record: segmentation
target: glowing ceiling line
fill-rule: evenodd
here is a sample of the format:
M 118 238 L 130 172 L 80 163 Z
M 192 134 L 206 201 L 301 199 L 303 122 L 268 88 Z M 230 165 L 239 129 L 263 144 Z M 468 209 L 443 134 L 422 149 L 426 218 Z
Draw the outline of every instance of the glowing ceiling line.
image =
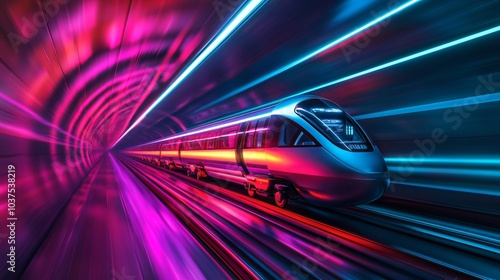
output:
M 433 53 L 479 38 L 500 31 L 500 25 L 486 30 L 473 34 L 457 40 L 422 51 L 415 54 L 404 57 L 363 71 L 329 82 L 294 94 L 281 99 L 260 105 L 251 109 L 251 110 L 255 110 L 262 107 L 268 106 L 289 98 L 298 96 L 309 93 L 346 81 L 362 76 L 399 64 Z M 239 113 L 239 114 L 243 114 L 249 110 L 246 110 Z
M 199 108 L 195 112 L 203 110 L 220 102 L 238 94 L 277 75 L 282 73 L 300 64 L 345 41 L 385 20 L 389 17 L 399 12 L 420 1 L 421 0 L 412 0 L 401 6 L 372 21 L 337 39 L 303 57 L 256 80 L 225 95 Z
M 245 110 L 239 112 L 228 116 L 225 118 L 230 118 L 240 116 L 246 113 L 270 106 L 288 98 L 294 97 L 315 91 L 336 84 L 361 76 L 398 64 L 435 52 L 481 37 L 500 31 L 500 26 L 498 26 L 493 28 L 447 43 L 409 56 L 368 69 L 345 77 L 310 89 L 288 96 L 284 98 L 273 101 Z
M 446 166 L 453 165 L 489 165 L 500 166 L 500 159 L 494 158 L 462 158 L 452 157 L 446 158 L 442 157 L 418 159 L 402 157 L 388 157 L 384 160 L 389 163 L 399 163 L 403 162 L 408 163 L 431 164 L 445 164 Z
M 243 24 L 248 17 L 267 0 L 250 0 L 230 21 L 208 44 L 187 67 L 182 72 L 175 80 L 162 94 L 118 139 L 111 148 L 113 147 L 126 135 L 144 119 L 147 115 L 150 112 L 169 94 L 193 71 L 223 43 L 237 28 Z
M 421 112 L 441 109 L 462 106 L 468 104 L 480 104 L 485 103 L 496 102 L 500 101 L 500 91 L 495 93 L 487 94 L 451 100 L 428 104 L 413 106 L 402 108 L 393 109 L 356 116 L 354 118 L 357 120 L 377 118 L 389 116 Z M 470 101 L 472 103 L 467 103 Z
M 243 119 L 217 125 L 208 127 L 201 129 L 194 129 L 194 130 L 183 133 L 178 134 L 157 140 L 152 141 L 145 144 L 139 145 L 138 146 L 146 145 L 156 143 L 163 141 L 170 140 L 178 138 L 195 134 L 209 131 L 214 130 L 221 128 L 227 127 L 233 125 L 239 124 L 243 122 L 250 121 L 270 116 L 272 112 L 267 112 L 269 113 L 265 113 L 250 117 Z
M 359 72 L 318 86 L 295 94 L 288 97 L 297 96 L 314 91 L 327 87 L 371 73 L 408 61 L 430 54 L 464 43 L 487 35 L 500 31 L 500 25 L 481 32 L 473 34 L 457 40 L 422 51 L 415 54 L 404 57 L 381 65 Z

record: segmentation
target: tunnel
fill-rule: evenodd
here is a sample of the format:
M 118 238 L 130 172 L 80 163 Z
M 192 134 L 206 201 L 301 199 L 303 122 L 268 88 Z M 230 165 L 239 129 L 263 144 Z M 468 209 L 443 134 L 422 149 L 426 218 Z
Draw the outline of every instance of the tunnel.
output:
M 0 2 L 0 223 L 0 278 L 8 279 L 500 279 L 500 33 L 500 1 L 327 0 L 6 0 Z

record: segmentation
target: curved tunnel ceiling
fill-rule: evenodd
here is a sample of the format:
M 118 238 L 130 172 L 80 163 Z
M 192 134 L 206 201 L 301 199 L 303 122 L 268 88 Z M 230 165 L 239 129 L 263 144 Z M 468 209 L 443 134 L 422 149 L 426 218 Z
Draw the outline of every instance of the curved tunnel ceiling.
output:
M 52 128 L 51 135 L 56 138 L 61 137 L 67 142 L 74 138 L 93 146 L 106 148 L 121 135 L 129 123 L 152 102 L 171 81 L 178 71 L 182 68 L 225 22 L 238 5 L 221 10 L 215 9 L 212 1 L 189 0 L 141 1 L 54 1 L 4 1 L 0 4 L 3 15 L 0 20 L 4 40 L 0 44 L 2 66 L 0 70 L 4 80 L 0 89 L 3 95 L 8 95 L 12 102 L 20 103 L 42 119 L 50 123 Z M 59 135 L 61 130 L 68 133 Z

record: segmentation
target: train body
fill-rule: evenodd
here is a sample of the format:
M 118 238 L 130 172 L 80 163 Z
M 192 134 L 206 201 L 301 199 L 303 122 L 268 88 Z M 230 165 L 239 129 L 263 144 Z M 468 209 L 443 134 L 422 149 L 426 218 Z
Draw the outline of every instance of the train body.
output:
M 356 121 L 338 105 L 326 99 L 313 96 L 288 98 L 259 115 L 175 135 L 160 141 L 135 147 L 125 151 L 131 155 L 170 168 L 186 168 L 188 175 L 201 179 L 208 176 L 237 183 L 243 185 L 250 196 L 259 195 L 274 197 L 276 204 L 282 208 L 292 200 L 299 199 L 307 203 L 328 207 L 364 204 L 377 199 L 383 195 L 389 184 L 389 175 L 386 164 L 379 150 L 371 141 Z

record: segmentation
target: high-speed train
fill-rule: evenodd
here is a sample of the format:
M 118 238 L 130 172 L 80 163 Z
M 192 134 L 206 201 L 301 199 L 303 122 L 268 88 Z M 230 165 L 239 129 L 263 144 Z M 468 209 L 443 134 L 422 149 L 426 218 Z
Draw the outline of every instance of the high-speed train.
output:
M 287 99 L 258 115 L 190 131 L 148 144 L 137 146 L 126 151 L 129 154 L 171 169 L 186 168 L 188 175 L 199 179 L 209 176 L 243 185 L 249 196 L 261 195 L 273 197 L 277 206 L 284 207 L 292 200 L 302 200 L 307 203 L 326 207 L 364 204 L 377 199 L 383 195 L 389 184 L 389 173 L 385 162 L 379 150 L 370 140 L 358 123 L 342 108 L 330 100 L 314 96 L 304 96 Z

